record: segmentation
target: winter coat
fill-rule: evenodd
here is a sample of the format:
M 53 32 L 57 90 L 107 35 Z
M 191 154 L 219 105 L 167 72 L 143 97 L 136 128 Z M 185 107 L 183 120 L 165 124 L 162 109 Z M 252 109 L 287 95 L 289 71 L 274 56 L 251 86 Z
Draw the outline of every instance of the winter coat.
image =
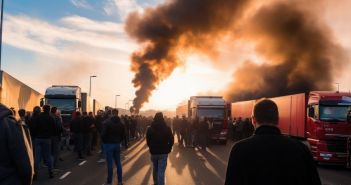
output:
M 32 183 L 33 171 L 33 155 L 30 137 L 29 136 L 29 132 L 25 125 L 19 124 L 12 115 L 12 111 L 0 103 L 0 185 L 29 185 Z
M 149 145 L 150 152 L 152 155 L 163 154 L 167 154 L 171 152 L 174 141 L 173 135 L 171 130 L 166 124 L 164 121 L 153 121 L 151 125 L 147 130 L 147 134 L 146 138 L 148 147 Z
M 227 169 L 225 185 L 321 185 L 321 182 L 311 154 L 307 147 L 301 142 L 282 135 L 278 127 L 270 126 L 260 126 L 255 132 L 253 136 L 238 142 L 234 145 L 231 151 Z
M 54 135 L 55 131 L 55 118 L 49 113 L 41 112 L 37 119 L 36 125 L 35 123 L 34 128 L 34 130 L 36 138 L 44 139 L 48 139 L 52 137 Z
M 103 123 L 102 135 L 102 139 L 104 144 L 120 144 L 123 140 L 127 139 L 125 137 L 125 130 L 124 126 L 121 122 L 119 117 L 111 117 L 110 119 L 106 120 L 107 121 Z

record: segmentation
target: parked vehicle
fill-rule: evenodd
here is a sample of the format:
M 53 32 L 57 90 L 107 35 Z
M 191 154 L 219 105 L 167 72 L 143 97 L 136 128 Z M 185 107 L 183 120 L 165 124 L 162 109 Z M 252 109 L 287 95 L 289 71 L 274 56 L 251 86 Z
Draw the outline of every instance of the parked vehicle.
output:
M 346 164 L 347 158 L 347 138 L 351 136 L 351 127 L 350 118 L 348 112 L 351 108 L 351 93 L 332 92 L 322 91 L 314 91 L 309 93 L 303 93 L 271 98 L 277 105 L 279 110 L 279 127 L 282 133 L 301 140 L 309 146 L 315 161 L 325 163 L 331 163 Z M 252 114 L 252 110 L 256 100 L 251 100 L 251 101 L 232 102 L 232 117 L 236 118 L 240 117 L 245 118 L 249 118 Z
M 228 118 L 230 118 L 228 108 L 230 111 L 230 104 L 227 104 L 224 99 L 220 96 L 191 96 L 186 106 L 184 105 L 179 105 L 177 108 L 177 116 L 179 113 L 179 116 L 183 115 L 187 116 L 191 120 L 198 118 L 205 117 L 209 119 L 212 125 L 210 132 L 210 139 L 224 143 L 226 143 L 228 135 Z

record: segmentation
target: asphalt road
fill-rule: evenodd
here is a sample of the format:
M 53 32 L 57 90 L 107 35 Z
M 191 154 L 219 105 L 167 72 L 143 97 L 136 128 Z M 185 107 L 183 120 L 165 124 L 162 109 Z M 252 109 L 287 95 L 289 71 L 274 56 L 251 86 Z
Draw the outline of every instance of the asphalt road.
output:
M 176 143 L 168 159 L 168 164 L 166 172 L 166 183 L 170 185 L 220 185 L 224 183 L 227 160 L 232 143 L 230 142 L 226 145 L 213 145 L 206 151 L 199 150 L 191 148 L 179 148 Z M 54 179 L 48 179 L 45 168 L 42 169 L 38 179 L 33 185 L 102 185 L 106 179 L 106 167 L 104 163 L 101 164 L 97 163 L 99 156 L 97 153 L 83 161 L 76 160 L 76 156 L 70 152 L 66 152 L 61 155 L 65 159 L 61 164 L 62 171 L 57 172 Z M 123 180 L 125 185 L 148 185 L 153 184 L 152 179 L 152 171 L 149 152 L 144 140 L 140 140 L 135 142 L 128 150 L 124 151 L 122 156 L 123 174 Z M 324 185 L 351 185 L 351 171 L 342 167 L 330 166 L 317 166 Z M 114 180 L 113 184 L 116 184 L 116 175 L 114 172 Z

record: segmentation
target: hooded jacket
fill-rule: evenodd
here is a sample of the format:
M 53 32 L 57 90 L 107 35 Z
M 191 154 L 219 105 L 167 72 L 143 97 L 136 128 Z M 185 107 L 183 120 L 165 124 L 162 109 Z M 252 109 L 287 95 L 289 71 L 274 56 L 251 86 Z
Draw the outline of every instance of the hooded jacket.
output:
M 115 116 L 116 117 L 112 117 L 104 122 L 103 124 L 102 135 L 102 139 L 104 144 L 119 144 L 124 140 L 125 140 L 126 135 L 125 134 L 125 130 L 124 126 L 121 122 L 119 117 Z
M 163 118 L 163 117 L 154 116 L 156 117 L 149 128 L 148 127 L 146 139 L 147 140 L 147 144 L 149 147 L 150 153 L 153 155 L 163 154 L 167 154 L 171 152 L 174 141 L 173 135 L 171 130 L 166 124 Z
M 0 105 L 0 185 L 29 185 L 32 183 L 33 171 L 33 157 L 32 148 L 31 144 L 30 139 L 26 133 L 29 133 L 24 126 L 18 123 L 12 115 L 12 112 L 8 108 L 1 104 Z
M 225 185 L 322 185 L 311 154 L 307 147 L 299 141 L 287 137 L 281 134 L 279 128 L 272 126 L 259 126 L 256 130 L 253 136 L 238 142 L 234 145 L 230 154 L 227 170 Z

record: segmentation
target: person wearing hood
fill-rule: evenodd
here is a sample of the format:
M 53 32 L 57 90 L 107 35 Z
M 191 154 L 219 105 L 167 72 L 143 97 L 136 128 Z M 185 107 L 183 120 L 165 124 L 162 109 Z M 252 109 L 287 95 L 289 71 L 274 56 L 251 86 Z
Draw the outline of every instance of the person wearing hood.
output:
M 173 135 L 170 127 L 167 126 L 163 116 L 162 112 L 156 113 L 153 121 L 150 127 L 148 128 L 146 138 L 148 147 L 151 154 L 151 159 L 153 166 L 153 179 L 155 184 L 160 185 L 164 185 L 165 177 L 165 170 L 166 170 L 168 154 L 171 152 L 174 141 Z
M 0 185 L 31 185 L 33 176 L 33 155 L 32 151 L 31 140 L 27 133 L 29 133 L 23 125 L 17 122 L 13 116 L 13 112 L 1 103 L 0 106 Z
M 110 112 L 112 113 L 112 117 L 107 120 L 103 124 L 102 134 L 103 146 L 104 151 L 106 156 L 107 166 L 108 176 L 106 185 L 110 185 L 112 184 L 113 162 L 114 161 L 117 169 L 117 173 L 118 185 L 122 185 L 122 166 L 120 157 L 121 149 L 121 144 L 124 139 L 125 141 L 125 129 L 118 115 L 118 109 L 114 109 Z

